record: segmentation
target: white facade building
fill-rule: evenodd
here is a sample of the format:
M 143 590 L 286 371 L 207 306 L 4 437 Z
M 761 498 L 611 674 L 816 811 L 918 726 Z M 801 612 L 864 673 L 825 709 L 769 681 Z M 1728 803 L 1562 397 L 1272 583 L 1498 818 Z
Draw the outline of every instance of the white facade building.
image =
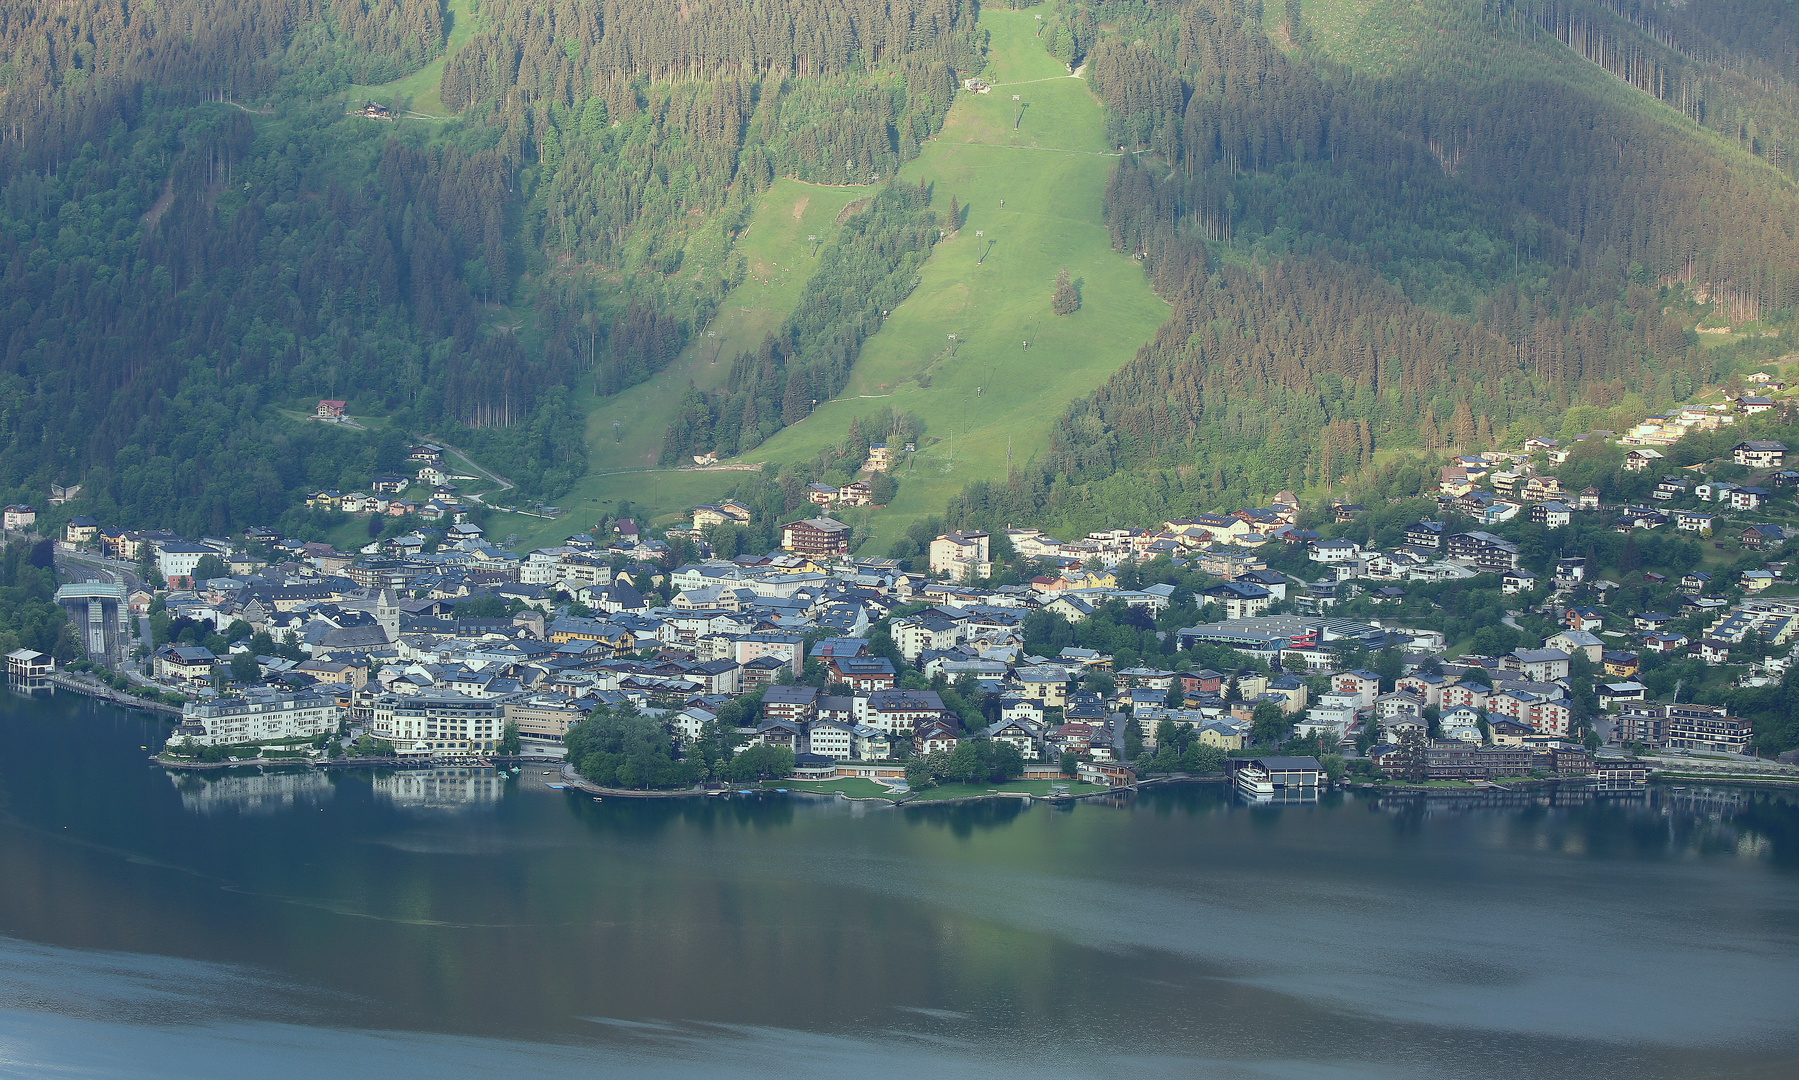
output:
M 308 692 L 288 693 L 266 688 L 254 688 L 245 691 L 241 697 L 220 698 L 202 702 L 191 702 L 184 706 L 182 721 L 169 736 L 170 743 L 180 745 L 189 739 L 199 746 L 259 743 L 291 738 L 305 738 L 336 731 L 343 714 L 335 700 Z

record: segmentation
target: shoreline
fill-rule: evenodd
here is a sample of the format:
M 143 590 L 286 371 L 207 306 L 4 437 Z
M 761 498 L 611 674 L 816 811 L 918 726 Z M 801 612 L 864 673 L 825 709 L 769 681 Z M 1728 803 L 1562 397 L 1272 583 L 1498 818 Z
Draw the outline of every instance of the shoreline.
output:
M 205 771 L 236 768 L 299 767 L 314 769 L 347 768 L 386 768 L 409 769 L 442 768 L 494 768 L 538 762 L 547 764 L 551 759 L 527 755 L 489 755 L 477 761 L 391 757 L 346 757 L 331 759 L 284 759 L 252 758 L 221 762 L 205 762 L 165 757 L 160 752 L 149 756 L 148 760 L 155 765 L 179 771 Z
M 1523 778 L 1511 783 L 1480 781 L 1479 786 L 1443 787 L 1413 784 L 1394 785 L 1347 781 L 1342 785 L 1345 789 L 1371 793 L 1438 795 L 1459 797 L 1504 793 L 1522 793 L 1571 786 L 1584 789 L 1594 783 L 1591 776 L 1571 776 L 1567 777 Z M 1604 794 L 1623 794 L 1644 791 L 1655 785 L 1690 784 L 1700 786 L 1725 786 L 1762 787 L 1778 790 L 1799 788 L 1799 778 L 1735 776 L 1709 776 L 1673 773 L 1651 773 L 1643 787 L 1598 789 Z
M 634 798 L 684 798 L 705 797 L 724 792 L 713 792 L 697 788 L 687 788 L 664 791 L 608 788 L 592 783 L 575 771 L 572 765 L 563 762 L 558 771 L 567 788 L 599 797 Z
M 238 768 L 297 767 L 311 769 L 354 768 L 422 769 L 433 768 L 496 768 L 527 764 L 556 765 L 565 787 L 600 798 L 660 799 L 705 798 L 747 791 L 777 793 L 760 782 L 750 789 L 731 784 L 714 790 L 695 787 L 671 790 L 620 789 L 597 785 L 581 776 L 564 759 L 534 755 L 485 755 L 477 759 L 423 759 L 396 756 L 280 759 L 255 758 L 221 762 L 207 762 L 167 757 L 160 751 L 149 755 L 149 763 L 172 770 L 198 772 Z M 1178 784 L 1230 784 L 1228 774 L 1203 775 L 1174 774 L 1143 779 L 1134 784 L 1075 794 L 1053 795 L 1003 790 L 942 800 L 920 799 L 917 791 L 897 797 L 861 796 L 799 788 L 781 790 L 782 794 L 908 807 L 963 805 L 1002 799 L 1039 800 L 1060 804 Z M 1591 776 L 1518 778 L 1510 782 L 1472 781 L 1462 787 L 1374 783 L 1344 778 L 1335 788 L 1362 793 L 1424 795 L 1456 798 L 1504 793 L 1521 793 L 1592 785 Z M 1606 789 L 1607 794 L 1646 790 L 1649 785 L 1695 784 L 1790 790 L 1799 787 L 1799 777 L 1696 774 L 1652 771 L 1644 788 Z M 113 700 L 116 705 L 135 705 L 156 711 L 178 711 L 158 703 Z M 109 700 L 95 688 L 82 687 L 79 691 Z M 802 782 L 805 777 L 765 783 Z
M 183 710 L 179 707 L 135 697 L 101 684 L 86 681 L 62 672 L 54 672 L 42 677 L 45 681 L 57 688 L 106 701 L 120 706 L 180 717 Z
M 564 763 L 559 772 L 567 788 L 598 797 L 666 799 L 714 797 L 748 791 L 760 794 L 781 794 L 800 797 L 886 805 L 893 807 L 953 806 L 1003 799 L 1068 803 L 1175 783 L 1226 783 L 1225 775 L 1159 777 L 1132 785 L 1059 796 L 1000 791 L 940 800 L 919 800 L 917 791 L 895 798 L 876 796 L 851 796 L 838 792 L 815 791 L 803 788 L 776 789 L 762 785 L 798 782 L 797 778 L 760 782 L 750 789 L 732 785 L 716 790 L 690 788 L 662 791 L 609 788 L 594 784 L 578 774 L 571 765 Z

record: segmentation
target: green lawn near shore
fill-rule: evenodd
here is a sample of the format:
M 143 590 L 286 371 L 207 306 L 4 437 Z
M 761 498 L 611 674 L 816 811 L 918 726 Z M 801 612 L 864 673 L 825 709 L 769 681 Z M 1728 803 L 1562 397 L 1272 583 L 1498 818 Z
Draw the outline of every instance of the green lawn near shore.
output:
M 868 779 L 852 777 L 817 781 L 806 781 L 788 780 L 763 782 L 762 787 L 769 789 L 783 789 L 830 794 L 834 793 L 857 799 L 871 798 L 892 799 L 896 796 L 886 787 Z
M 1000 793 L 1023 793 L 1041 797 L 1049 796 L 1052 786 L 1065 786 L 1068 795 L 1083 795 L 1106 790 L 1099 786 L 1067 778 L 1055 780 L 1014 780 L 1001 783 L 969 784 L 942 784 L 920 791 L 912 802 L 927 802 L 979 797 Z

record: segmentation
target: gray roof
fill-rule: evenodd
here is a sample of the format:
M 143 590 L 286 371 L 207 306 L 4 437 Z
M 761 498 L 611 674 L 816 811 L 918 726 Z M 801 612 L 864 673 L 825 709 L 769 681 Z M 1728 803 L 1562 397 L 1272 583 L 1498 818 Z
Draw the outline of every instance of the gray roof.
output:
M 218 659 L 211 651 L 203 647 L 193 646 L 165 646 L 167 653 L 177 659 L 187 662 L 211 661 Z
M 1272 771 L 1321 770 L 1321 766 L 1316 758 L 1308 757 L 1264 757 L 1251 760 Z
M 385 645 L 390 642 L 385 629 L 378 625 L 359 625 L 332 629 L 325 633 L 317 643 L 321 647 L 329 649 L 367 648 Z
M 818 690 L 810 686 L 786 686 L 777 684 L 767 687 L 762 698 L 764 705 L 771 703 L 782 704 L 810 704 L 818 697 Z

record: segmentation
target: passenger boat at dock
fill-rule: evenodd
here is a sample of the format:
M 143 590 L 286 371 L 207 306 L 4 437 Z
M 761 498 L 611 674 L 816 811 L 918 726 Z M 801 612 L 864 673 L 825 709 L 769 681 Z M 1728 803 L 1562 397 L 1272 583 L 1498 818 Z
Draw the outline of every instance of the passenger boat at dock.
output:
M 1257 765 L 1250 764 L 1239 767 L 1236 771 L 1235 778 L 1238 789 L 1247 796 L 1269 798 L 1275 794 L 1275 786 L 1269 771 Z

